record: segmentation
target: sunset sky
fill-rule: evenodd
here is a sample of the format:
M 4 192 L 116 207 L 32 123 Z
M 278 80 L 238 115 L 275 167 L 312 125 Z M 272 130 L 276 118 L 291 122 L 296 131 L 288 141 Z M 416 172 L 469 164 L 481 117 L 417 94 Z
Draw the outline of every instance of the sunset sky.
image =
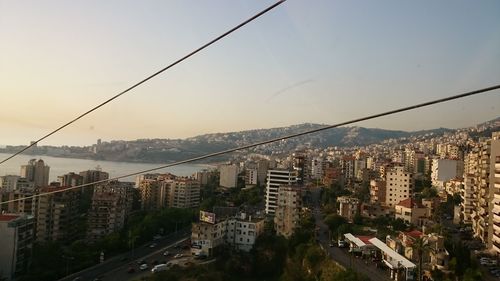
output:
M 307 122 L 331 124 L 399 107 L 494 85 L 500 83 L 500 1 L 306 1 L 290 0 L 232 35 L 144 85 L 112 102 L 40 144 L 90 145 L 98 139 L 183 138 L 201 134 L 283 126 Z M 273 3 L 268 1 L 47 1 L 0 0 L 0 144 L 26 144 L 167 65 Z M 455 128 L 469 126 L 500 116 L 500 90 L 487 94 L 358 124 L 359 126 L 403 130 L 415 130 L 442 127 Z

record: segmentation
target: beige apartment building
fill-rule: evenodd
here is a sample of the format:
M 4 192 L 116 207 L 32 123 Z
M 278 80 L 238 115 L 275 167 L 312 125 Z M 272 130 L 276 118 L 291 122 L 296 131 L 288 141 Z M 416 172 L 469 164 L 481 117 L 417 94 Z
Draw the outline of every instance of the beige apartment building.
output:
M 276 233 L 277 235 L 281 235 L 288 238 L 294 233 L 295 228 L 299 225 L 302 205 L 302 197 L 303 187 L 301 186 L 287 185 L 283 185 L 278 188 L 277 205 L 275 212 L 274 222 Z
M 146 179 L 139 181 L 138 188 L 140 194 L 141 202 L 141 210 L 158 210 L 167 206 L 168 202 L 168 195 L 170 186 L 174 181 L 169 179 L 164 180 L 156 178 L 154 179 Z
M 407 171 L 401 166 L 398 166 L 390 168 L 386 171 L 386 200 L 385 202 L 387 206 L 393 207 L 400 202 L 408 198 L 411 198 L 413 190 L 414 184 L 414 179 L 413 174 Z
M 88 213 L 88 219 L 87 240 L 91 242 L 95 242 L 105 236 L 120 230 L 124 227 L 125 221 L 132 208 L 133 194 L 133 183 L 113 181 L 102 184 L 99 184 L 94 187 L 91 206 Z
M 492 203 L 490 209 L 490 216 L 489 221 L 490 231 L 491 235 L 488 240 L 488 248 L 495 252 L 498 255 L 500 255 L 500 132 L 496 132 L 492 134 L 491 148 L 490 161 L 490 198 L 492 198 Z
M 200 186 L 199 182 L 193 179 L 187 178 L 178 178 L 169 185 L 170 189 L 168 195 L 168 206 L 175 208 L 195 208 L 199 206 L 200 202 Z

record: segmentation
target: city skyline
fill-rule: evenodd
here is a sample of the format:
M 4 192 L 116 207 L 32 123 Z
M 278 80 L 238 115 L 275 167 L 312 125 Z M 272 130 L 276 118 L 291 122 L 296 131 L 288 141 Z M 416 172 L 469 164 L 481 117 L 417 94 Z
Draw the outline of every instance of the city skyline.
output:
M 462 2 L 376 3 L 338 3 L 329 1 L 315 2 L 315 6 L 289 1 L 260 19 L 154 80 L 97 111 L 38 145 L 89 145 L 99 138 L 106 140 L 153 138 L 184 138 L 203 134 L 280 127 L 307 122 L 330 124 L 394 108 L 497 84 L 500 56 L 500 20 L 497 16 L 500 4 L 492 1 L 473 3 Z M 2 144 L 26 144 L 180 57 L 260 10 L 274 1 L 243 3 L 229 1 L 216 3 L 180 2 L 157 3 L 111 2 L 105 4 L 94 2 L 14 2 L 0 1 L 0 35 L 8 40 L 0 46 L 0 75 L 6 79 L 0 86 L 0 103 L 8 105 L 0 113 L 0 128 L 6 133 L 2 138 Z M 498 117 L 500 95 L 496 92 L 375 121 L 356 124 L 360 126 L 409 131 L 442 127 L 455 128 L 466 127 Z

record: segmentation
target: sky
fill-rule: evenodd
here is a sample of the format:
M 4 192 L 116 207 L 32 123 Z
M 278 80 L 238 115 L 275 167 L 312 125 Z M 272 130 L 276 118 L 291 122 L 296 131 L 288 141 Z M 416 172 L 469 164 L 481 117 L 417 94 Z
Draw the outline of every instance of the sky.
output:
M 99 138 L 106 141 L 145 138 L 184 138 L 203 134 L 285 126 L 307 122 L 332 124 L 416 103 L 500 84 L 500 1 L 333 1 L 307 1 L 289 0 L 277 8 L 200 53 L 47 139 L 38 145 L 91 145 Z M 169 64 L 270 5 L 274 1 L 192 1 L 188 0 L 170 1 L 50 1 L 0 0 L 0 144 L 27 144 Z M 491 93 L 356 124 L 360 126 L 409 131 L 442 127 L 454 128 L 471 126 L 500 116 L 500 90 Z

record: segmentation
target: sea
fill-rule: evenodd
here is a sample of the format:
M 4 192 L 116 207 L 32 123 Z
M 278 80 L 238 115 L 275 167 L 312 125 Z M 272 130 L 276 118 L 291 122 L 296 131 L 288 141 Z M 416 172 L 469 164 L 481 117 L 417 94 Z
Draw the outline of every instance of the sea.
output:
M 105 172 L 108 172 L 111 178 L 149 169 L 155 168 L 163 164 L 138 163 L 95 160 L 67 158 L 52 157 L 43 155 L 18 155 L 0 165 L 0 176 L 7 175 L 20 175 L 20 169 L 21 165 L 26 165 L 30 159 L 42 159 L 46 165 L 50 166 L 50 182 L 57 180 L 57 177 L 71 172 L 80 173 L 78 172 L 94 169 L 100 169 Z M 152 172 L 150 173 L 161 173 L 168 172 L 178 176 L 189 176 L 196 172 L 204 169 L 208 169 L 214 167 L 206 164 L 183 164 Z M 135 176 L 122 178 L 120 181 L 135 181 Z M 0 161 L 10 156 L 10 154 L 0 153 Z

